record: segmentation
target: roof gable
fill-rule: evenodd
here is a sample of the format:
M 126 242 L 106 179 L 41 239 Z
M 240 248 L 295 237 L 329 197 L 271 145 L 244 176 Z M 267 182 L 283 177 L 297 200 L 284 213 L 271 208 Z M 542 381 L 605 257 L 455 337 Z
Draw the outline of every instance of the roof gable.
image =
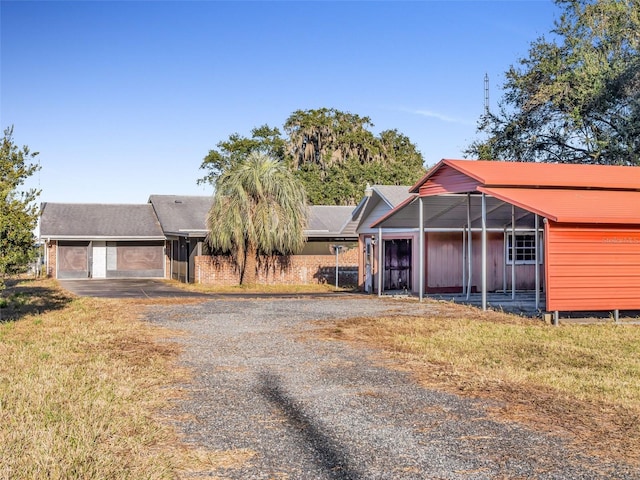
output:
M 357 231 L 361 233 L 368 229 L 369 225 L 385 215 L 390 211 L 407 201 L 410 198 L 414 196 L 409 191 L 409 186 L 381 185 L 374 185 L 371 189 L 371 195 L 363 199 L 364 203 L 361 208 L 362 212 L 359 218 L 357 226 Z

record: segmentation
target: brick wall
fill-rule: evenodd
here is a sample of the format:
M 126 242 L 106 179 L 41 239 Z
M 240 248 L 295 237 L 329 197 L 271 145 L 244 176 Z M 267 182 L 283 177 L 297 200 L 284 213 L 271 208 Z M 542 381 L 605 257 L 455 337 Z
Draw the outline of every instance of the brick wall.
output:
M 46 276 L 50 277 L 54 277 L 56 275 L 57 253 L 57 241 L 51 241 L 46 245 L 47 251 L 46 256 L 47 260 L 46 269 Z
M 259 266 L 258 279 L 259 284 L 287 284 L 292 285 L 326 283 L 335 284 L 335 275 L 336 259 L 335 255 L 293 255 L 289 256 L 263 260 Z M 195 261 L 195 278 L 197 283 L 223 285 L 237 285 L 239 281 L 239 273 L 228 257 L 220 256 L 196 256 Z M 352 248 L 338 255 L 339 269 L 338 281 L 340 286 L 353 286 L 358 284 L 358 248 Z
M 167 279 L 171 279 L 171 241 L 166 239 L 164 250 L 164 269 L 165 275 L 163 276 Z

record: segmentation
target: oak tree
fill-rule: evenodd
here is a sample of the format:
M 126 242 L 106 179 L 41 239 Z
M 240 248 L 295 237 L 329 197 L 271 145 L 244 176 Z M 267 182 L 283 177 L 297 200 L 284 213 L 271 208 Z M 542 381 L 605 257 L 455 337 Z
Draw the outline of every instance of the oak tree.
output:
M 472 144 L 465 154 L 479 158 L 568 163 L 582 163 L 628 165 L 640 165 L 640 2 L 636 0 L 555 0 L 562 12 L 549 39 L 542 37 L 532 43 L 528 57 L 522 59 L 506 73 L 505 93 L 498 110 L 481 117 L 479 130 L 487 134 L 487 138 Z
M 367 183 L 374 184 L 404 185 L 412 184 L 424 174 L 423 157 L 407 136 L 395 130 L 385 130 L 376 136 L 371 130 L 373 124 L 369 118 L 335 109 L 321 108 L 313 110 L 297 110 L 290 115 L 283 127 L 286 137 L 282 137 L 278 129 L 265 126 L 253 130 L 250 138 L 234 134 L 227 140 L 218 143 L 218 149 L 210 151 L 200 167 L 209 173 L 198 181 L 214 183 L 216 176 L 232 165 L 240 158 L 252 152 L 262 152 L 284 161 L 306 189 L 308 200 L 311 204 L 353 205 L 361 199 Z

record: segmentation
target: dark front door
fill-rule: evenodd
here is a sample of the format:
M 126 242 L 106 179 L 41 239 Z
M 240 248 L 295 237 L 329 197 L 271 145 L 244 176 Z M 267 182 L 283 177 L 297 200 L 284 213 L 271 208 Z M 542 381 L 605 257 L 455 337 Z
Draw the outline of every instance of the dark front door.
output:
M 398 239 L 396 240 L 387 240 L 384 242 L 385 254 L 384 290 L 406 290 L 411 291 L 411 266 L 412 262 L 411 253 L 411 239 Z

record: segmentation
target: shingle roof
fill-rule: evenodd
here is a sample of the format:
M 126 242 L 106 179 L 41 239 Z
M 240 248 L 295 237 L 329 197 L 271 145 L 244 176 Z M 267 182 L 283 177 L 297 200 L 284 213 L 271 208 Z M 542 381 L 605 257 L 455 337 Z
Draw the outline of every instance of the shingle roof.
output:
M 344 229 L 351 220 L 351 215 L 353 211 L 354 207 L 350 206 L 311 206 L 309 209 L 309 221 L 306 233 L 310 237 L 337 236 L 345 234 Z
M 148 204 L 88 204 L 42 203 L 40 227 L 40 236 L 51 238 L 97 238 L 102 237 L 125 238 L 163 238 L 168 234 L 193 234 L 204 235 L 206 231 L 206 219 L 213 197 L 202 196 L 151 195 Z M 306 232 L 308 237 L 355 236 L 355 232 L 347 232 L 353 207 L 347 206 L 310 206 L 309 211 L 309 222 Z
M 164 234 L 150 204 L 85 204 L 63 203 L 45 203 L 41 206 L 40 237 L 63 239 L 86 238 L 151 239 L 164 239 Z
M 212 196 L 190 196 L 168 195 L 150 195 L 149 202 L 153 207 L 163 230 L 165 234 L 174 233 L 188 234 L 193 233 L 205 234 L 207 229 L 206 224 L 207 215 L 212 203 Z
M 357 217 L 357 224 L 355 229 L 359 234 L 363 232 L 363 227 L 368 230 L 370 222 L 378 219 L 371 216 L 380 215 L 389 211 L 416 195 L 409 193 L 409 186 L 381 185 L 374 185 L 371 189 L 371 195 L 365 197 L 354 212 L 354 216 Z
M 410 186 L 381 185 L 374 185 L 372 188 L 378 192 L 383 198 L 391 204 L 391 207 L 395 207 L 404 201 L 412 195 L 409 192 Z

